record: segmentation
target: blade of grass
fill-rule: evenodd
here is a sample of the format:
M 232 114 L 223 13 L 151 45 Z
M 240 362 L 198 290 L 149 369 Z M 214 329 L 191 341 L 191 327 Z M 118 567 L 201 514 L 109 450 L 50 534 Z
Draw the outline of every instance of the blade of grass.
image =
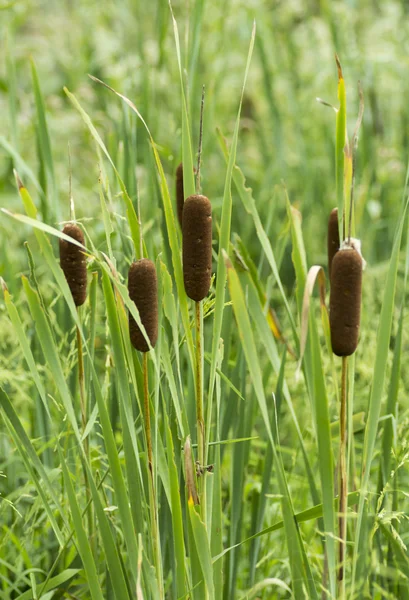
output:
M 256 26 L 254 21 L 252 30 L 239 106 L 235 124 L 225 180 L 220 227 L 216 282 L 216 291 L 215 296 L 216 300 L 213 325 L 210 374 L 209 379 L 208 402 L 211 407 L 216 374 L 216 366 L 225 302 L 225 290 L 227 275 L 227 271 L 224 259 L 223 252 L 228 251 L 230 242 L 231 221 L 232 213 L 232 197 L 231 186 L 233 170 L 235 164 L 240 124 L 241 109 L 254 46 L 254 42 L 256 33 Z M 207 422 L 205 430 L 209 430 L 211 424 Z M 210 415 L 211 410 L 207 411 Z
M 273 437 L 263 386 L 260 365 L 244 296 L 237 274 L 228 258 L 224 255 L 227 264 L 229 288 L 242 345 L 264 423 L 273 452 L 274 461 L 281 496 L 282 510 L 291 570 L 293 587 L 295 598 L 305 598 L 305 590 L 309 591 L 309 598 L 318 598 L 313 580 L 309 573 L 309 565 L 304 562 L 303 544 L 297 524 L 294 518 L 294 512 L 291 498 L 286 479 L 283 465 Z
M 45 190 L 45 194 L 51 202 L 52 218 L 57 221 L 61 221 L 61 212 L 59 204 L 58 192 L 58 188 L 55 176 L 53 157 L 47 123 L 45 105 L 34 60 L 31 60 L 31 71 L 36 107 L 38 126 L 37 130 L 39 138 L 40 161 L 43 165 L 44 170 L 46 174 L 47 189 Z
M 64 478 L 65 486 L 69 503 L 79 551 L 87 578 L 87 582 L 89 586 L 89 590 L 92 600 L 104 600 L 102 590 L 100 586 L 97 570 L 85 529 L 84 530 L 83 521 L 72 483 L 70 474 L 67 467 L 64 456 L 59 444 L 58 445 L 58 452 Z
M 374 452 L 380 414 L 388 356 L 389 342 L 391 332 L 399 257 L 399 253 L 408 204 L 407 189 L 408 178 L 407 176 L 401 212 L 396 230 L 394 242 L 385 285 L 385 289 L 378 327 L 373 380 L 370 394 L 368 415 L 364 441 L 360 494 L 356 527 L 350 598 L 354 597 L 356 581 L 357 563 L 360 556 L 364 557 L 368 550 L 367 546 L 368 540 L 362 539 L 361 532 L 363 518 L 364 506 L 369 488 L 370 470 Z

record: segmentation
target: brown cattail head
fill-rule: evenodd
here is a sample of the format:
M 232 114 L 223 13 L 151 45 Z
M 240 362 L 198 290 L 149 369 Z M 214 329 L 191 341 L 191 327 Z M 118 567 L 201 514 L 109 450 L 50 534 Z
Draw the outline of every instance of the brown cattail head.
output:
M 183 170 L 183 163 L 180 163 L 176 170 L 176 196 L 177 212 L 179 223 L 182 228 L 182 218 L 184 202 L 184 193 Z
M 195 194 L 187 198 L 184 204 L 182 224 L 183 242 L 183 261 L 184 283 L 186 293 L 192 300 L 200 301 L 207 296 L 210 287 L 212 260 L 212 225 L 211 204 L 208 198 L 202 195 Z
M 143 258 L 132 263 L 129 270 L 128 281 L 128 289 L 130 298 L 135 304 L 139 312 L 140 318 L 150 341 L 151 346 L 154 347 L 156 343 L 158 335 L 158 308 L 157 285 L 157 278 L 155 264 L 149 259 Z M 149 347 L 141 330 L 133 317 L 129 313 L 129 325 L 131 344 L 138 350 L 142 352 L 149 352 Z
M 332 261 L 335 255 L 338 251 L 340 247 L 340 243 L 338 223 L 338 209 L 334 208 L 331 212 L 329 217 L 328 224 L 327 251 L 328 249 L 328 269 L 329 277 L 331 277 L 331 269 Z
M 75 305 L 80 306 L 85 303 L 87 292 L 87 275 L 86 258 L 82 249 L 76 245 L 62 239 L 59 240 L 60 258 L 60 264 L 72 294 Z M 84 234 L 80 227 L 75 223 L 67 223 L 62 230 L 64 234 L 72 238 L 83 245 L 85 245 Z
M 354 247 L 346 247 L 339 250 L 335 255 L 332 262 L 331 273 L 330 312 L 330 323 L 332 350 L 338 356 L 348 356 L 353 354 L 357 348 L 359 335 L 361 302 L 363 260 L 360 253 Z

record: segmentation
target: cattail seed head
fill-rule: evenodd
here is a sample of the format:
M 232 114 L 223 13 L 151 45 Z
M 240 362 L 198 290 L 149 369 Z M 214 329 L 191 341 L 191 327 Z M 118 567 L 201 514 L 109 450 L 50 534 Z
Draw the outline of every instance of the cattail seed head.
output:
M 361 301 L 363 260 L 359 252 L 354 247 L 347 247 L 339 250 L 335 255 L 332 262 L 331 271 L 330 314 L 330 325 L 332 349 L 337 356 L 348 356 L 353 354 L 357 348 L 359 336 Z
M 332 261 L 335 255 L 338 251 L 340 247 L 340 243 L 338 223 L 338 209 L 334 208 L 331 212 L 329 217 L 328 224 L 327 250 L 328 252 L 328 269 L 329 277 L 331 277 L 331 269 Z
M 180 163 L 176 170 L 176 194 L 177 214 L 180 225 L 182 228 L 182 218 L 184 202 L 184 193 L 183 170 L 183 163 Z
M 139 312 L 140 318 L 150 341 L 151 346 L 154 347 L 156 343 L 158 335 L 158 308 L 157 285 L 157 278 L 155 264 L 149 259 L 143 258 L 132 263 L 129 270 L 128 281 L 128 289 L 130 298 L 135 304 Z M 149 352 L 149 346 L 141 330 L 133 317 L 129 313 L 129 325 L 131 344 L 138 350 L 142 352 Z
M 183 243 L 183 261 L 184 283 L 186 294 L 193 300 L 198 302 L 207 296 L 210 287 L 212 260 L 212 225 L 211 204 L 208 198 L 202 195 L 195 194 L 187 198 L 184 204 L 182 223 Z
M 60 260 L 60 264 L 68 284 L 76 306 L 80 306 L 85 303 L 87 292 L 87 275 L 86 258 L 82 249 L 76 245 L 62 239 L 59 240 Z M 85 245 L 85 241 L 83 232 L 79 226 L 75 223 L 67 223 L 62 230 L 64 234 L 72 238 L 83 245 Z

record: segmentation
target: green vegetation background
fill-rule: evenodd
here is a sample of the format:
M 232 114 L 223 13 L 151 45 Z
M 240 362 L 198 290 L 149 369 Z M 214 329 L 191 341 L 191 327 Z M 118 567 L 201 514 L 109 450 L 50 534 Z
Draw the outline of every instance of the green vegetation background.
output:
M 400 212 L 409 146 L 409 58 L 409 7 L 405 1 L 332 1 L 193 0 L 172 3 L 179 28 L 191 118 L 193 148 L 197 147 L 201 86 L 206 85 L 202 173 L 202 188 L 213 204 L 215 240 L 222 206 L 226 166 L 217 135 L 217 127 L 231 143 L 253 19 L 258 23 L 255 46 L 243 102 L 237 159 L 256 200 L 257 208 L 276 255 L 282 257 L 280 275 L 296 313 L 294 298 L 295 275 L 291 259 L 291 239 L 282 182 L 286 185 L 290 201 L 302 214 L 302 229 L 309 265 L 326 263 L 326 231 L 328 214 L 335 205 L 335 112 L 316 101 L 317 96 L 337 107 L 337 72 L 333 53 L 340 56 L 347 87 L 348 123 L 350 135 L 358 112 L 357 80 L 361 81 L 365 98 L 365 113 L 359 141 L 356 184 L 356 229 L 367 264 L 364 280 L 361 339 L 356 358 L 355 412 L 367 412 L 376 348 L 376 332 L 393 238 Z M 181 159 L 181 97 L 173 29 L 167 2 L 111 1 L 0 1 L 0 206 L 23 213 L 13 174 L 14 165 L 32 194 L 44 220 L 55 227 L 69 218 L 68 143 L 71 150 L 73 194 L 77 218 L 83 222 L 97 249 L 107 251 L 98 187 L 99 161 L 93 139 L 62 89 L 66 85 L 91 117 L 130 188 L 131 199 L 135 201 L 136 183 L 132 165 L 127 163 L 126 136 L 133 130 L 142 219 L 150 257 L 155 259 L 160 251 L 167 260 L 169 252 L 153 155 L 144 130 L 114 96 L 93 83 L 87 75 L 95 75 L 131 99 L 142 113 L 158 146 L 173 201 L 174 197 L 174 172 Z M 24 466 L 0 420 L 0 524 L 6 533 L 0 542 L 0 559 L 28 569 L 24 553 L 28 552 L 30 564 L 48 570 L 47 528 L 42 521 L 42 510 Z M 41 448 L 41 420 L 33 384 L 2 299 L 0 303 L 0 385 L 6 389 L 35 446 Z M 0 273 L 14 298 L 28 335 L 33 333 L 20 278 L 30 272 L 24 242 L 35 248 L 34 231 L 2 214 L 0 218 Z M 266 441 L 258 415 L 250 433 L 261 437 L 247 446 L 241 499 L 231 498 L 229 481 L 234 476 L 234 453 L 226 449 L 223 474 L 227 528 L 233 502 L 243 502 L 243 511 L 237 521 L 239 531 L 224 541 L 245 539 L 251 530 L 253 493 L 259 492 Z M 45 103 L 59 202 L 59 221 L 31 187 L 24 165 L 28 165 L 40 182 L 47 180 L 38 153 L 38 125 L 30 62 L 34 60 Z M 291 330 L 283 304 L 248 216 L 233 185 L 232 241 L 237 233 L 259 270 L 259 278 L 291 344 Z M 67 315 L 47 266 L 37 250 L 35 271 L 50 313 L 67 378 L 75 379 L 75 347 L 71 330 L 64 331 Z M 280 444 L 296 513 L 312 505 L 291 419 L 284 411 L 280 425 Z M 304 439 L 315 469 L 316 448 L 310 406 L 303 382 L 295 379 L 295 362 L 287 358 L 287 378 Z M 118 230 L 113 237 L 119 271 L 124 275 L 132 255 L 124 224 L 125 212 L 112 176 L 112 216 Z M 408 411 L 407 322 L 404 318 L 399 418 L 396 425 L 397 455 L 405 456 Z M 270 544 L 263 545 L 262 577 L 275 576 L 288 582 L 287 555 L 282 534 L 272 535 Z M 109 337 L 104 324 L 104 309 L 100 306 L 95 359 L 102 375 Z M 249 589 L 245 549 L 234 563 L 234 589 L 238 597 Z M 269 526 L 281 518 L 276 488 L 269 488 L 270 502 L 263 526 Z M 306 540 L 315 540 L 311 553 L 318 556 L 321 549 L 313 520 L 302 530 Z M 265 389 L 276 389 L 277 376 L 262 358 Z M 244 416 L 234 403 L 235 438 L 245 431 Z M 357 470 L 358 475 L 363 432 L 356 434 Z M 409 491 L 406 475 L 399 482 L 401 501 Z M 328 356 L 324 354 L 328 389 L 333 390 Z M 395 318 L 387 373 L 389 377 L 396 329 Z M 330 396 L 331 421 L 337 420 L 337 404 Z M 233 344 L 226 368 L 235 364 L 237 349 Z M 399 269 L 398 290 L 402 285 L 403 259 Z M 3 579 L 3 598 L 12 598 Z M 409 530 L 403 526 L 401 540 L 408 541 Z M 39 371 L 47 378 L 47 367 L 40 364 Z M 21 158 L 11 159 L 10 146 Z M 288 597 L 283 589 L 276 597 Z M 403 522 L 407 513 L 402 503 Z M 41 544 L 38 531 L 45 533 Z M 212 333 L 206 324 L 205 336 Z

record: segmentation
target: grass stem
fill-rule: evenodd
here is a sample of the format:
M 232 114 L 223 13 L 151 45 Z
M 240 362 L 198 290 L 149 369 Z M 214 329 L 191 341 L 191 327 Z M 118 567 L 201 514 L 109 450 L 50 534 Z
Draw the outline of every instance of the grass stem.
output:
M 203 403 L 203 356 L 202 337 L 203 319 L 201 302 L 195 302 L 195 315 L 196 337 L 196 408 L 197 428 L 198 460 L 200 469 L 204 467 L 206 454 L 205 443 L 205 431 Z M 205 479 L 204 471 L 200 483 L 200 498 L 202 517 L 204 523 L 206 524 L 206 502 Z
M 339 597 L 344 599 L 345 585 L 345 557 L 346 541 L 347 519 L 347 493 L 348 489 L 346 459 L 347 437 L 347 384 L 348 356 L 342 357 L 341 401 L 340 410 L 340 440 L 339 463 L 339 562 L 338 580 L 339 582 Z
M 152 441 L 150 409 L 148 366 L 148 352 L 143 352 L 143 374 L 144 408 L 145 433 L 146 439 L 148 460 L 149 480 L 150 507 L 151 515 L 152 542 L 153 546 L 155 565 L 160 593 L 160 597 L 163 598 L 162 573 L 162 561 L 161 557 L 157 510 L 157 505 L 155 487 Z
M 82 341 L 80 330 L 77 325 L 76 330 L 77 351 L 78 363 L 78 378 L 82 429 L 84 434 L 87 424 L 87 402 L 85 388 L 85 383 L 84 360 Z M 93 509 L 91 501 L 91 493 L 86 466 L 84 464 L 84 479 L 87 502 L 89 506 L 87 513 L 89 538 L 92 544 L 94 537 L 94 526 Z M 90 465 L 90 459 L 89 436 L 84 439 L 84 453 L 87 461 Z

